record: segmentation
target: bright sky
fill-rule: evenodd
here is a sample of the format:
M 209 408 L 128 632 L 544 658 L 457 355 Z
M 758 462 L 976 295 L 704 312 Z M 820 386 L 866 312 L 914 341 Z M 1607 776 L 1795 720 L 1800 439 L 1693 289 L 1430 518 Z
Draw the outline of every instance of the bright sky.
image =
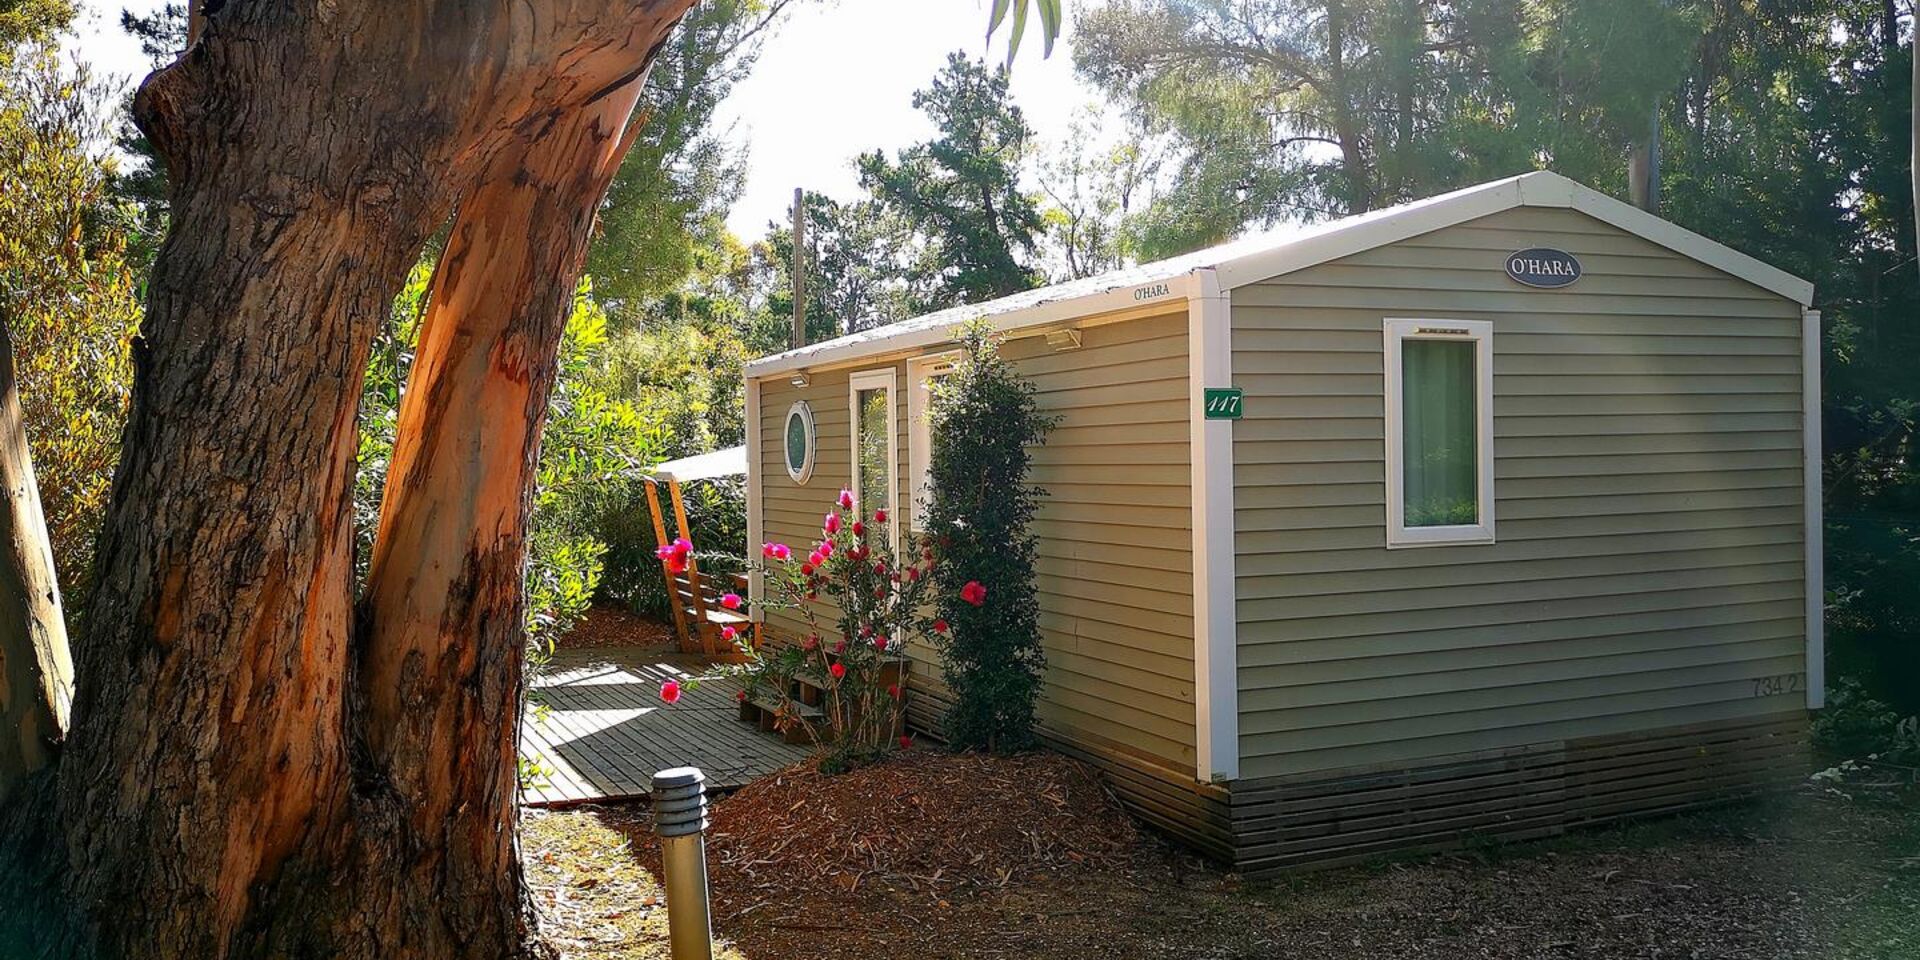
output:
M 842 198 L 858 192 L 851 162 L 858 153 L 876 148 L 891 150 L 930 136 L 931 124 L 910 104 L 913 91 L 926 85 L 954 49 L 1004 56 L 1004 31 L 989 52 L 984 36 L 988 10 L 983 0 L 802 0 L 767 42 L 756 69 L 721 107 L 719 121 L 749 152 L 748 182 L 728 222 L 744 240 L 760 239 L 770 219 L 785 221 L 795 186 Z M 1063 137 L 1075 112 L 1098 98 L 1073 77 L 1070 34 L 1057 44 L 1051 59 L 1042 60 L 1036 19 L 1013 71 L 1012 96 L 1043 141 Z M 90 0 L 94 9 L 81 18 L 80 56 L 100 72 L 137 82 L 148 70 L 137 43 L 118 27 L 121 7 L 147 14 L 165 0 Z

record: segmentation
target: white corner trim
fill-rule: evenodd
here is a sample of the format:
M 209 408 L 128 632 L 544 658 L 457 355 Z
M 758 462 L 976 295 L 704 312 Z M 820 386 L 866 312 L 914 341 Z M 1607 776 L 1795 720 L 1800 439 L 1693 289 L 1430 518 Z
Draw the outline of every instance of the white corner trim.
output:
M 1816 310 L 1803 311 L 1802 333 L 1803 393 L 1803 479 L 1805 570 L 1806 694 L 1808 709 L 1821 709 L 1825 702 L 1824 633 L 1824 595 L 1822 435 L 1822 365 L 1821 312 Z
M 892 365 L 882 369 L 858 371 L 849 377 L 849 446 L 851 490 L 856 498 L 860 497 L 863 485 L 860 472 L 859 429 L 860 422 L 859 393 L 868 390 L 884 390 L 886 394 L 887 424 L 888 497 L 885 506 L 889 516 L 888 531 L 891 548 L 897 557 L 901 546 L 898 499 L 901 478 L 895 475 L 898 471 L 900 438 L 896 371 Z M 871 513 L 879 505 L 867 504 L 856 499 L 856 509 L 863 515 Z
M 1483 545 L 1495 543 L 1495 460 L 1493 418 L 1493 322 L 1443 318 L 1386 318 L 1383 323 L 1384 456 L 1387 518 L 1384 543 L 1388 549 L 1450 545 Z M 1405 524 L 1402 343 L 1407 339 L 1465 340 L 1475 344 L 1475 395 L 1477 448 L 1476 483 L 1479 511 L 1475 525 L 1409 527 Z
M 746 554 L 749 564 L 749 613 L 754 623 L 764 622 L 762 603 L 764 592 L 763 576 L 756 565 L 762 538 L 762 479 L 760 465 L 764 453 L 761 442 L 761 386 L 759 380 L 748 378 L 744 382 L 744 400 L 746 480 L 746 513 L 747 535 Z
M 1201 782 L 1227 782 L 1239 778 L 1239 752 L 1237 688 L 1237 616 L 1235 604 L 1233 421 L 1204 418 L 1204 388 L 1232 386 L 1230 298 L 1213 269 L 1199 269 L 1191 275 L 1188 318 L 1190 450 L 1192 501 L 1192 558 L 1196 743 L 1196 779 Z

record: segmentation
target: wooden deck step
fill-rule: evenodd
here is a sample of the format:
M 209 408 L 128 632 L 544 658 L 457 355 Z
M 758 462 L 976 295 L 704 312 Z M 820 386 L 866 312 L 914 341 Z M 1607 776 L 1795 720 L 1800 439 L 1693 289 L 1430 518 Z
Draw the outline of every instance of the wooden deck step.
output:
M 810 736 L 800 724 L 793 724 L 783 731 L 778 729 L 778 720 L 781 715 L 794 716 L 815 724 L 824 719 L 824 712 L 819 707 L 763 690 L 740 701 L 740 718 L 743 722 L 754 723 L 762 730 L 777 733 L 789 744 L 810 743 Z

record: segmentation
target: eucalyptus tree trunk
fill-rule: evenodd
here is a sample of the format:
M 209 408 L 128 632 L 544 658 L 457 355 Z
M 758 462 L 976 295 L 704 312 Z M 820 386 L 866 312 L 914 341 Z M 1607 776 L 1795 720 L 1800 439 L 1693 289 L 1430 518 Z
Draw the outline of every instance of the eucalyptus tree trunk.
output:
M 65 729 L 72 695 L 72 668 L 49 540 L 23 425 L 13 362 L 13 346 L 4 308 L 0 308 L 0 490 L 4 490 L 5 504 L 0 507 L 0 803 L 29 776 L 51 764 Z
M 142 85 L 135 115 L 168 167 L 173 223 L 153 270 L 122 457 L 99 545 L 97 585 L 77 657 L 73 724 L 51 780 L 52 838 L 0 837 L 14 850 L 45 850 L 64 912 L 39 913 L 28 897 L 46 891 L 0 862 L 0 934 L 4 956 L 437 958 L 526 956 L 532 922 L 513 855 L 514 739 L 518 692 L 518 574 L 539 414 L 553 379 L 552 342 L 579 257 L 538 244 L 584 236 L 644 68 L 692 0 L 539 0 L 497 5 L 448 0 L 229 0 L 207 5 L 188 53 Z M 351 559 L 356 409 L 370 342 L 423 242 L 459 201 L 464 240 L 437 282 L 431 373 L 411 416 L 396 447 L 411 458 L 396 480 L 365 616 L 356 621 Z M 516 305 L 510 316 L 485 312 L 474 283 Z M 474 402 L 507 419 L 480 426 L 465 406 Z M 463 453 L 498 442 L 484 466 Z M 482 340 L 483 363 L 460 352 Z

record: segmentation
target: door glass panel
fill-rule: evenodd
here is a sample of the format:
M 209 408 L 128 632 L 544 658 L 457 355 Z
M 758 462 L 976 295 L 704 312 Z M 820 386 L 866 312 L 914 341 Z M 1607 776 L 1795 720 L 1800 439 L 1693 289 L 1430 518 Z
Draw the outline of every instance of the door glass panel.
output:
M 856 432 L 858 464 L 859 510 L 869 516 L 875 509 L 889 507 L 892 479 L 888 453 L 891 418 L 889 391 L 883 389 L 859 390 L 857 397 L 858 422 Z

